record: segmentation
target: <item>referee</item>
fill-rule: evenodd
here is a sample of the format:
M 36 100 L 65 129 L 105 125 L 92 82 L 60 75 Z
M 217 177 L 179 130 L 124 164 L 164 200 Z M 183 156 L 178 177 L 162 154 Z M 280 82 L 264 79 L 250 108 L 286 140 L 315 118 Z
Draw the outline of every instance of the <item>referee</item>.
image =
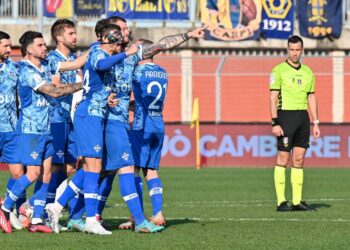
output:
M 270 110 L 272 121 L 272 132 L 277 138 L 277 146 L 278 150 L 277 161 L 274 171 L 274 180 L 277 197 L 277 211 L 281 212 L 288 211 L 315 211 L 316 209 L 302 201 L 303 171 L 303 165 L 306 151 L 309 146 L 310 128 L 310 122 L 308 108 L 310 111 L 310 115 L 313 120 L 313 135 L 315 139 L 319 139 L 320 133 L 316 97 L 314 92 L 315 78 L 311 69 L 307 66 L 300 63 L 300 59 L 303 51 L 303 40 L 298 36 L 294 35 L 289 38 L 287 47 L 288 57 L 286 61 L 277 65 L 272 71 L 270 78 Z M 292 206 L 289 206 L 285 196 L 285 171 L 291 155 L 292 164 L 291 173 L 292 195 L 293 195 Z

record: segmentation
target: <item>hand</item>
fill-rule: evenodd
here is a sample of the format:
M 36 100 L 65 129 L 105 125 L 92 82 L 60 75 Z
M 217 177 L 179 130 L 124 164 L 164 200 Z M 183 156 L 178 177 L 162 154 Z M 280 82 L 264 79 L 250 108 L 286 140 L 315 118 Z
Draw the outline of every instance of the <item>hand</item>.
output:
M 283 130 L 280 125 L 277 125 L 272 127 L 272 131 L 273 135 L 275 135 L 277 137 L 283 136 L 284 134 Z
M 320 136 L 320 130 L 318 124 L 314 124 L 313 129 L 313 135 L 314 139 L 318 139 Z
M 188 36 L 191 38 L 204 38 L 205 32 L 205 31 L 208 27 L 209 26 L 205 26 L 200 28 L 199 28 L 192 31 L 188 32 Z
M 119 99 L 115 98 L 116 97 L 116 93 L 111 93 L 108 97 L 107 102 L 109 106 L 113 108 L 116 107 L 119 102 Z
M 53 86 L 58 87 L 62 87 L 62 84 L 60 82 L 60 76 L 58 75 L 53 75 L 51 80 L 53 81 L 51 82 Z
M 134 44 L 132 44 L 128 49 L 126 52 L 126 54 L 127 56 L 137 53 L 138 49 L 138 47 Z

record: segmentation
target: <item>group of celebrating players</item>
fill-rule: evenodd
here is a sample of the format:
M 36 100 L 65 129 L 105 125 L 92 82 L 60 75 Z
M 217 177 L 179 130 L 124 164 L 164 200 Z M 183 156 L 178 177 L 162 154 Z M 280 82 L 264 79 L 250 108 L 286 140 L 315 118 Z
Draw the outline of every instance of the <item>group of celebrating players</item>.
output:
M 97 41 L 92 44 L 88 51 L 77 58 L 74 53 L 77 43 L 77 35 L 75 25 L 72 21 L 65 19 L 58 19 L 51 28 L 51 36 L 58 46 L 47 55 L 46 44 L 41 33 L 27 30 L 19 39 L 23 60 L 17 63 L 9 58 L 11 51 L 11 39 L 7 33 L 0 31 L 0 149 L 1 161 L 8 163 L 11 176 L 8 181 L 6 196 L 1 202 L 0 217 L 0 226 L 5 233 L 12 233 L 12 227 L 19 229 L 28 227 L 29 232 L 57 233 L 68 228 L 94 234 L 105 235 L 112 235 L 102 218 L 102 213 L 116 174 L 119 179 L 120 193 L 131 214 L 130 220 L 120 225 L 120 229 L 133 229 L 137 232 L 154 233 L 164 230 L 165 221 L 162 211 L 162 184 L 158 172 L 164 135 L 164 125 L 162 113 L 168 82 L 167 73 L 163 68 L 153 63 L 153 56 L 164 50 L 176 47 L 192 38 L 203 38 L 205 28 L 199 28 L 189 32 L 165 37 L 155 43 L 145 39 L 140 39 L 130 46 L 130 35 L 126 20 L 121 17 L 113 17 L 97 21 L 95 28 Z M 141 169 L 147 182 L 153 210 L 150 219 L 145 218 L 143 206 L 143 183 L 139 173 Z M 70 207 L 67 228 L 60 226 L 59 219 L 62 211 L 66 206 Z M 26 189 L 35 181 L 34 194 L 27 200 Z M 129 110 L 134 111 L 134 118 L 130 127 Z M 134 101 L 129 100 L 132 92 L 134 96 Z M 74 175 L 68 182 L 67 176 Z

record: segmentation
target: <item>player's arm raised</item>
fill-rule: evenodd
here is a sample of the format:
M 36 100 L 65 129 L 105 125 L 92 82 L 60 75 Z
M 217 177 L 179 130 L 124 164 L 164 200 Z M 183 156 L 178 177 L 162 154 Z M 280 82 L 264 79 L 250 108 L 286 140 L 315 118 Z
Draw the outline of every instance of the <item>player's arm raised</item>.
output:
M 80 90 L 83 88 L 83 82 L 78 82 L 80 83 L 70 84 L 63 84 L 59 87 L 57 87 L 52 84 L 47 83 L 43 83 L 38 89 L 39 92 L 43 93 L 52 97 L 58 97 L 63 96 L 69 94 L 71 94 Z
M 142 48 L 142 59 L 147 59 L 161 52 L 162 51 L 177 47 L 178 46 L 192 38 L 203 38 L 204 36 L 204 32 L 207 27 L 202 27 L 189 32 L 175 35 L 168 36 L 163 38 L 157 42 L 156 42 L 151 45 Z
M 59 69 L 59 71 L 68 71 L 78 69 L 83 67 L 86 61 L 87 57 L 89 53 L 89 50 L 85 51 L 75 60 L 73 61 L 68 61 L 60 62 Z

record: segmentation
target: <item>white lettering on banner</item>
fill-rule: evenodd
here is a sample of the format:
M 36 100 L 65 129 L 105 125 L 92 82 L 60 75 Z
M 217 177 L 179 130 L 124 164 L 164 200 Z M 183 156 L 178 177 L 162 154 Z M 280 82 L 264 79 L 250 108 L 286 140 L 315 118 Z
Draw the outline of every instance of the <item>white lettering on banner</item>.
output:
M 191 142 L 188 137 L 182 134 L 181 130 L 177 129 L 173 132 L 175 132 L 175 134 L 170 140 L 168 136 L 165 136 L 163 144 L 162 155 L 162 156 L 166 155 L 169 150 L 171 154 L 176 157 L 183 157 L 187 155 L 190 152 L 191 148 Z
M 216 154 L 216 150 L 214 149 L 209 149 L 208 144 L 211 143 L 215 143 L 217 140 L 216 136 L 212 135 L 205 135 L 201 137 L 200 142 L 200 151 L 203 156 L 208 157 L 214 157 Z
M 276 157 L 277 154 L 276 139 L 273 135 L 255 135 L 249 136 L 241 135 L 233 136 L 229 134 L 225 134 L 221 138 L 213 134 L 204 134 L 200 140 L 200 149 L 201 155 L 208 158 L 217 157 L 221 157 L 228 155 L 231 157 L 249 157 L 248 153 L 255 158 L 267 158 Z M 310 146 L 306 153 L 306 157 L 327 158 L 340 158 L 341 154 L 340 147 L 341 137 L 337 135 L 327 135 L 316 140 L 310 137 Z M 174 136 L 165 135 L 162 150 L 162 157 L 166 156 L 168 153 L 172 156 L 179 157 L 186 157 L 190 153 L 193 142 L 177 128 Z M 350 157 L 350 135 L 348 138 L 348 157 Z
M 310 146 L 308 150 L 307 149 L 306 157 L 316 156 L 318 158 L 339 158 L 341 157 L 340 148 L 340 143 L 341 139 L 340 136 L 323 136 L 316 140 L 312 137 L 310 137 Z
M 258 136 L 259 138 L 259 155 L 256 157 L 273 157 L 277 155 L 277 145 L 276 147 L 277 141 L 275 137 L 276 136 L 272 136 L 268 135 L 270 136 Z

